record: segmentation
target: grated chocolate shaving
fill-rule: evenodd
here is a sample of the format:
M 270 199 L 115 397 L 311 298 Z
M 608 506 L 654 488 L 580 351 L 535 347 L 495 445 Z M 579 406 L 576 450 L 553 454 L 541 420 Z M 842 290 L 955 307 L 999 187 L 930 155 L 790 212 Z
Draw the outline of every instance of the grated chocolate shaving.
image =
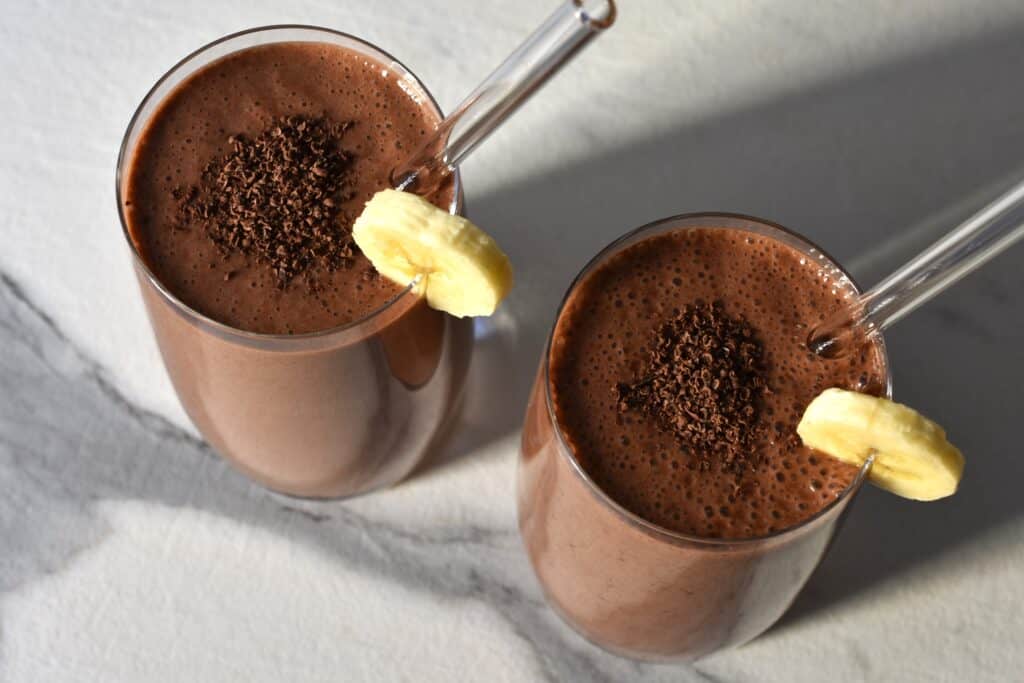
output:
M 656 419 L 659 427 L 669 432 L 696 457 L 699 468 L 706 471 L 716 464 L 724 471 L 743 472 L 756 458 L 756 452 L 765 430 L 759 418 L 763 396 L 767 390 L 762 346 L 745 320 L 727 315 L 721 303 L 698 303 L 686 307 L 678 316 L 665 322 L 658 330 L 649 354 L 646 373 L 634 383 L 619 383 L 614 388 L 620 412 L 637 411 Z
M 291 116 L 276 120 L 272 126 L 253 139 L 240 135 L 229 137 L 232 152 L 221 158 L 213 159 L 205 168 L 199 185 L 175 193 L 179 203 L 179 219 L 183 225 L 201 227 L 225 255 L 239 253 L 272 267 L 279 288 L 285 288 L 297 275 L 318 269 L 333 270 L 351 265 L 355 248 L 350 231 L 352 219 L 341 212 L 341 204 L 352 196 L 352 156 L 339 146 L 342 137 L 352 123 L 332 124 L 321 118 Z M 309 272 L 306 280 L 312 285 L 316 280 Z

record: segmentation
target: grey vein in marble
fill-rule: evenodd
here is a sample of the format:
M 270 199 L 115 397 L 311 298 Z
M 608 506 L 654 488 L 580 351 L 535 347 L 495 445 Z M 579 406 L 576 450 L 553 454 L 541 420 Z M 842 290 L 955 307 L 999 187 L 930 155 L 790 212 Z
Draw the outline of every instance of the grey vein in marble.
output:
M 137 408 L 108 381 L 102 368 L 74 347 L 49 316 L 33 304 L 14 280 L 0 273 L 0 433 L 0 487 L 8 498 L 0 508 L 0 534 L 7 548 L 0 558 L 0 654 L 3 646 L 3 595 L 30 581 L 64 569 L 80 553 L 103 542 L 109 529 L 94 502 L 131 499 L 202 510 L 274 531 L 285 525 L 299 542 L 325 550 L 350 569 L 435 595 L 482 602 L 502 617 L 533 654 L 537 676 L 547 680 L 714 680 L 695 668 L 645 666 L 606 655 L 571 633 L 545 606 L 534 583 L 514 529 L 468 525 L 432 528 L 421 533 L 360 515 L 343 503 L 314 505 L 282 499 L 257 488 L 229 469 L 205 444 L 159 416 Z M 456 553 L 465 546 L 478 547 L 478 552 Z

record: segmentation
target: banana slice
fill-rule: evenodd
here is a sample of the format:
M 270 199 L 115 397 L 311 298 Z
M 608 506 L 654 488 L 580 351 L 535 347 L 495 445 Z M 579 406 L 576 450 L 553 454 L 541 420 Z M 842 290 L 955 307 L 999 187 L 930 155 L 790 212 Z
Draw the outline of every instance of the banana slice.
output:
M 454 216 L 415 194 L 389 189 L 377 192 L 354 223 L 353 234 L 355 242 L 381 274 L 398 284 L 406 285 L 419 278 L 417 287 L 430 306 L 458 317 L 491 315 L 511 288 L 513 279 L 510 261 L 493 239 L 464 217 Z
M 889 400 L 855 392 L 832 388 L 824 391 L 809 404 L 797 428 L 797 432 L 806 445 L 845 462 L 859 466 L 874 452 L 875 458 L 868 475 L 869 480 L 887 491 L 915 500 L 932 500 L 948 496 L 955 492 L 962 475 L 964 459 L 960 451 L 947 440 L 943 429 L 911 408 Z

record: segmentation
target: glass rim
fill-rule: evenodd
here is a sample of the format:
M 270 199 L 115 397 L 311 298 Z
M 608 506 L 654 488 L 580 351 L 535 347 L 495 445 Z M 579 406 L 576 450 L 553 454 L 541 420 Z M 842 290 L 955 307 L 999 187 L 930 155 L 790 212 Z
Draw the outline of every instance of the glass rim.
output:
M 643 533 L 659 538 L 673 544 L 706 546 L 719 549 L 768 543 L 782 540 L 818 523 L 833 513 L 837 506 L 858 491 L 863 484 L 871 466 L 870 460 L 862 465 L 854 479 L 835 499 L 814 514 L 794 525 L 763 535 L 738 538 L 712 538 L 678 532 L 656 524 L 625 508 L 616 501 L 595 482 L 578 461 L 567 441 L 556 415 L 551 391 L 550 370 L 551 349 L 555 331 L 567 303 L 583 280 L 599 264 L 642 233 L 676 225 L 685 230 L 684 223 L 705 219 L 739 220 L 773 230 L 802 244 L 806 252 L 814 251 L 827 261 L 828 265 L 844 276 L 855 293 L 863 291 L 851 275 L 830 255 L 804 236 L 777 223 L 745 214 L 724 212 L 697 212 L 677 215 L 652 221 L 627 232 L 604 247 L 584 265 L 572 281 L 560 303 L 544 349 L 543 369 L 544 391 L 546 410 L 559 443 L 560 457 L 566 460 L 575 474 L 598 501 L 632 527 Z M 892 396 L 892 377 L 884 338 L 880 333 L 875 340 L 884 365 L 886 382 L 886 396 Z M 710 224 L 700 227 L 711 229 L 740 230 L 740 228 Z
M 231 41 L 255 34 L 288 31 L 310 32 L 350 41 L 368 50 L 375 59 L 389 60 L 389 65 L 398 67 L 413 80 L 442 121 L 445 115 L 433 95 L 414 72 L 391 54 L 369 41 L 339 30 L 307 24 L 272 24 L 237 31 L 223 36 L 205 44 L 189 53 L 174 64 L 149 88 L 130 118 L 120 145 L 115 168 L 115 196 L 122 233 L 129 247 L 135 265 L 163 298 L 180 314 L 203 325 L 222 338 L 281 347 L 300 346 L 302 342 L 331 340 L 335 337 L 343 337 L 354 330 L 366 325 L 415 292 L 416 280 L 402 288 L 393 298 L 358 319 L 333 327 L 301 334 L 276 334 L 248 331 L 221 322 L 202 313 L 184 302 L 158 278 L 143 258 L 129 228 L 125 212 L 122 189 L 127 169 L 129 140 L 136 127 L 148 123 L 140 120 L 144 110 L 154 99 L 159 89 L 170 79 L 194 60 L 208 51 Z M 462 212 L 464 201 L 460 169 L 456 166 L 452 173 L 454 194 L 448 211 L 454 215 Z M 182 82 L 207 65 L 203 64 L 182 78 Z M 262 43 L 294 42 L 285 40 Z M 217 59 L 234 53 L 228 52 Z

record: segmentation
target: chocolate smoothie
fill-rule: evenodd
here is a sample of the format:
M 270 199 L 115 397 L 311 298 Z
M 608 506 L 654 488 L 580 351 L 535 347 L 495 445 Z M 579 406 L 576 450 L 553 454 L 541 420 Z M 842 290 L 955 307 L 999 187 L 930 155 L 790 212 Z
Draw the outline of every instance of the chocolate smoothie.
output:
M 237 329 L 270 334 L 298 334 L 327 330 L 362 318 L 394 299 L 403 288 L 380 277 L 348 237 L 351 223 L 374 192 L 387 187 L 390 170 L 417 149 L 439 121 L 435 113 L 415 101 L 385 66 L 360 53 L 326 43 L 291 42 L 258 46 L 229 55 L 198 71 L 165 100 L 151 120 L 137 146 L 128 175 L 126 201 L 129 231 L 154 275 L 183 303 L 209 317 Z M 254 193 L 246 181 L 265 164 L 271 173 L 287 168 L 286 152 L 294 155 L 295 182 L 265 182 L 265 194 L 277 193 L 282 203 L 299 200 L 297 220 L 325 233 L 323 240 L 307 239 L 294 250 L 288 240 L 268 238 L 265 258 L 255 237 L 247 246 L 224 243 L 235 220 L 243 230 L 247 219 L 271 233 L 281 233 L 290 216 L 276 206 L 271 195 L 248 216 L 244 212 L 216 211 L 218 195 L 235 189 L 229 165 L 243 166 L 237 183 L 247 200 Z M 447 208 L 453 199 L 450 185 L 430 199 Z M 294 272 L 279 273 L 295 256 L 310 261 Z M 204 184 L 203 171 L 211 165 L 216 177 Z M 302 195 L 311 186 L 321 190 L 310 198 Z M 276 248 L 287 249 L 278 259 Z
M 419 461 L 453 413 L 468 364 L 471 335 L 469 324 L 430 309 L 412 292 L 379 276 L 351 239 L 350 226 L 374 192 L 389 186 L 389 171 L 417 149 L 441 119 L 436 106 L 410 73 L 371 46 L 328 30 L 310 29 L 259 29 L 210 47 L 223 55 L 211 62 L 200 53 L 170 74 L 179 81 L 159 101 L 145 103 L 125 142 L 119 187 L 126 229 L 138 256 L 137 269 L 147 307 L 168 372 L 188 413 L 207 440 L 242 470 L 271 488 L 303 497 L 342 497 L 396 482 Z M 439 206 L 455 208 L 456 186 L 450 182 L 429 198 Z M 243 49 L 226 50 L 233 40 Z
M 551 338 L 547 387 L 542 370 L 527 413 L 520 476 L 520 525 L 531 560 L 552 603 L 581 632 L 607 648 L 643 658 L 692 658 L 757 635 L 781 615 L 820 558 L 860 471 L 803 447 L 794 431 L 805 406 L 823 389 L 834 386 L 884 394 L 887 380 L 883 349 L 869 345 L 845 360 L 823 361 L 806 350 L 807 328 L 841 305 L 853 290 L 837 271 L 779 230 L 724 216 L 721 227 L 711 218 L 683 220 L 676 229 L 657 230 L 604 258 L 575 285 L 560 314 Z

